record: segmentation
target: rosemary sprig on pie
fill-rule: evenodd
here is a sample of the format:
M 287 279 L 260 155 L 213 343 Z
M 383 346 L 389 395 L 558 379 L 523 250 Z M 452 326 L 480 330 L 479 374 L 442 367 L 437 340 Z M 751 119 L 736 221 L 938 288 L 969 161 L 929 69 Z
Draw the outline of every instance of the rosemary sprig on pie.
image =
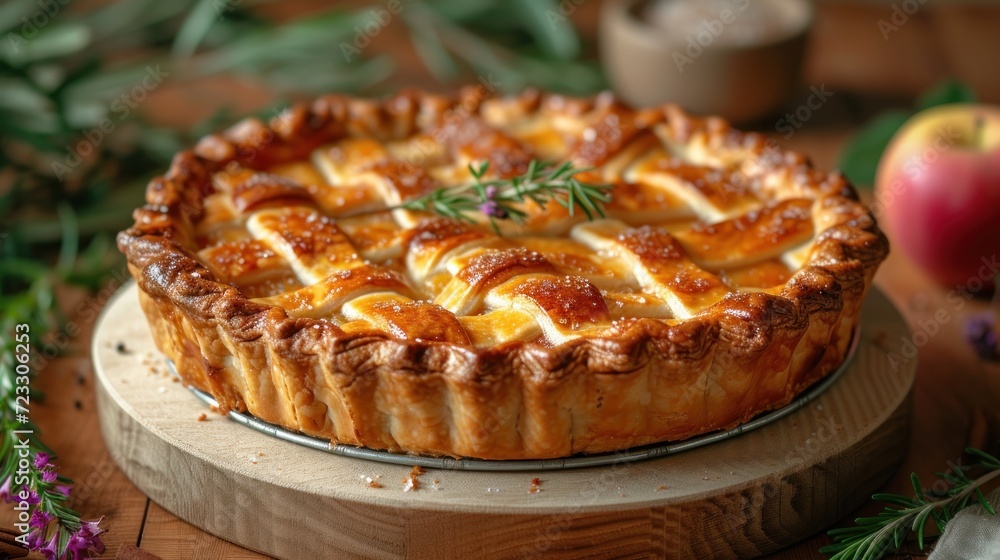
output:
M 510 220 L 516 223 L 523 223 L 528 214 L 523 208 L 524 203 L 530 201 L 542 207 L 553 201 L 566 208 L 572 217 L 578 207 L 589 220 L 605 216 L 602 204 L 610 200 L 611 184 L 592 184 L 583 182 L 575 176 L 590 168 L 576 168 L 570 161 L 557 165 L 531 160 L 525 173 L 514 177 L 501 179 L 484 179 L 490 165 L 486 161 L 477 166 L 470 164 L 469 169 L 474 181 L 464 185 L 436 189 L 425 195 L 402 203 L 393 208 L 428 211 L 446 217 L 472 223 L 476 222 L 474 214 L 479 213 L 488 217 L 495 231 L 500 232 L 497 220 Z

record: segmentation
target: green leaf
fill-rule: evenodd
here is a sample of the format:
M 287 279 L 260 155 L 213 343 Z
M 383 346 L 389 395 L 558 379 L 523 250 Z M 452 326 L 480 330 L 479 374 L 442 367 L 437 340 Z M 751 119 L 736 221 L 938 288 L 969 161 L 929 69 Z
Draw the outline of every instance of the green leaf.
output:
M 919 99 L 916 106 L 916 111 L 921 111 L 936 106 L 957 103 L 974 103 L 976 100 L 976 94 L 972 89 L 957 80 L 951 79 L 940 84 L 924 94 Z
M 918 546 L 922 551 L 924 548 L 924 533 L 927 521 L 929 517 L 934 511 L 933 507 L 928 507 L 916 516 L 910 528 L 917 531 Z
M 65 97 L 79 102 L 90 101 L 109 102 L 110 98 L 120 96 L 125 91 L 137 85 L 141 85 L 142 81 L 150 72 L 158 69 L 162 72 L 174 73 L 174 69 L 165 64 L 161 58 L 152 57 L 146 59 L 140 64 L 118 68 L 105 68 L 98 72 L 89 73 L 67 86 L 63 93 Z M 115 114 L 124 110 L 112 109 Z
M 175 0 L 168 2 L 160 0 L 119 0 L 104 7 L 88 11 L 80 17 L 93 29 L 95 37 L 116 39 L 128 35 L 138 35 L 144 43 L 152 40 L 148 32 L 150 27 L 189 10 L 194 0 Z
M 859 133 L 851 139 L 841 155 L 839 166 L 846 177 L 857 186 L 870 187 L 874 185 L 879 161 L 883 153 L 896 131 L 907 121 L 909 114 L 904 111 L 899 110 L 886 113 L 876 118 Z
M 990 502 L 986 498 L 979 487 L 975 489 L 976 500 L 977 499 L 984 510 L 991 515 L 996 515 L 996 511 Z
M 459 69 L 457 64 L 436 35 L 418 22 L 410 23 L 410 30 L 411 40 L 419 57 L 427 68 L 437 80 L 443 82 L 449 80 L 457 75 Z
M 220 7 L 226 5 L 218 0 L 200 0 L 190 12 L 178 32 L 172 47 L 172 55 L 176 57 L 186 57 L 194 54 L 200 44 L 205 38 L 220 14 Z
M 66 24 L 51 24 L 38 32 L 37 36 L 25 42 L 16 50 L 10 49 L 6 50 L 7 59 L 17 66 L 46 59 L 53 59 L 80 52 L 88 46 L 91 40 L 91 33 L 88 27 L 79 23 L 68 23 Z
M 979 457 L 986 465 L 992 468 L 1000 468 L 1000 459 L 986 452 L 976 448 L 969 447 L 965 449 L 965 453 Z
M 468 21 L 488 13 L 497 4 L 497 0 L 425 0 L 425 5 L 446 18 L 458 22 Z
M 18 113 L 34 113 L 51 110 L 53 102 L 27 80 L 23 79 L 2 77 L 0 81 L 0 91 L 4 91 L 0 98 L 0 109 L 8 109 Z
M 35 84 L 42 90 L 47 92 L 56 90 L 60 84 L 64 81 L 66 74 L 65 68 L 61 64 L 50 62 L 35 64 L 30 66 L 26 69 L 26 73 Z
M 61 227 L 62 233 L 61 247 L 57 264 L 57 269 L 61 274 L 65 274 L 72 270 L 73 266 L 76 261 L 79 247 L 79 234 L 75 211 L 67 204 L 63 203 L 58 205 L 57 210 Z
M 33 0 L 11 0 L 0 5 L 0 31 L 6 31 L 10 30 L 21 39 L 26 39 L 20 34 L 21 28 L 25 25 L 21 18 L 30 16 L 38 7 Z M 6 37 L 7 33 L 4 32 L 8 49 L 12 47 L 11 37 Z
M 921 505 L 913 499 L 905 496 L 895 494 L 883 493 L 877 493 L 872 496 L 873 500 L 882 502 L 896 504 L 909 508 Z M 899 510 L 890 510 L 894 512 Z
M 516 0 L 515 5 L 522 20 L 544 52 L 550 56 L 560 59 L 567 60 L 574 58 L 579 54 L 579 41 L 574 28 L 571 23 L 562 16 L 559 11 L 559 3 L 555 0 Z
M 915 472 L 911 474 L 911 484 L 913 488 L 915 493 L 915 497 L 919 500 L 925 500 L 924 494 L 920 480 L 917 474 Z
M 57 548 L 57 557 L 61 557 L 65 552 L 70 537 L 70 533 L 62 527 L 58 527 Z
M 366 24 L 366 20 L 359 14 L 337 11 L 331 13 L 285 24 L 276 28 L 265 27 L 241 34 L 229 43 L 195 57 L 192 71 L 197 75 L 208 75 L 232 70 L 249 71 L 259 75 L 263 68 L 278 66 L 288 71 L 311 71 L 313 75 L 321 73 L 315 64 L 322 63 L 326 66 L 343 65 L 344 59 L 340 54 L 339 42 L 353 40 L 354 26 Z M 337 76 L 327 76 L 333 80 Z
M 8 258 L 2 261 L 4 266 L 0 270 L 0 277 L 8 276 L 19 277 L 29 280 L 33 280 L 42 276 L 49 270 L 43 265 L 34 261 L 23 259 Z

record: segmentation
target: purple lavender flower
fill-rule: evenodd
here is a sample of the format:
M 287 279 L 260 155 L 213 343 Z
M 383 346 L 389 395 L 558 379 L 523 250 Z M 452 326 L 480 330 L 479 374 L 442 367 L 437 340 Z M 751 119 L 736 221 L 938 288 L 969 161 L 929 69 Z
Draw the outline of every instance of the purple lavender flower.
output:
M 44 469 L 50 465 L 50 454 L 43 452 L 38 452 L 35 457 L 34 464 L 35 468 L 39 470 Z
M 89 551 L 92 550 L 99 554 L 104 554 L 105 547 L 99 536 L 101 534 L 105 532 L 98 524 L 104 519 L 102 518 L 95 521 L 82 521 L 80 527 L 70 538 L 67 545 L 66 553 L 67 557 L 76 560 L 82 560 L 90 557 Z
M 70 495 L 71 487 L 67 486 L 57 486 L 56 485 L 55 490 L 67 497 Z
M 484 191 L 484 202 L 477 207 L 483 214 L 489 217 L 499 219 L 505 219 L 510 216 L 507 211 L 497 203 L 495 199 L 499 192 L 497 188 L 491 185 L 486 187 Z
M 967 340 L 981 359 L 995 361 L 1000 360 L 1000 352 L 998 352 L 998 338 L 995 326 L 996 317 L 991 311 L 967 317 L 965 323 L 965 335 Z
M 8 477 L 0 486 L 0 498 L 5 502 L 9 503 L 14 501 L 11 487 L 12 481 L 12 477 Z
M 478 209 L 485 215 L 492 218 L 502 219 L 506 219 L 508 215 L 507 211 L 499 205 L 496 201 L 489 200 L 479 205 Z
M 35 505 L 40 504 L 41 500 L 38 494 L 35 490 L 29 490 L 28 495 L 26 502 L 30 505 Z
M 55 470 L 47 470 L 42 472 L 41 478 L 44 482 L 49 483 L 56 482 L 58 475 Z
M 45 528 L 54 517 L 51 513 L 44 511 L 39 508 L 35 508 L 30 517 L 29 524 L 31 527 L 40 528 Z
M 43 547 L 33 549 L 41 554 L 48 560 L 57 560 L 58 556 L 58 541 L 59 531 L 56 530 L 49 541 Z M 40 542 L 35 544 L 41 544 Z
M 44 526 L 34 528 L 30 531 L 26 539 L 25 544 L 29 550 L 37 551 L 43 547 L 45 542 L 45 536 L 46 530 Z

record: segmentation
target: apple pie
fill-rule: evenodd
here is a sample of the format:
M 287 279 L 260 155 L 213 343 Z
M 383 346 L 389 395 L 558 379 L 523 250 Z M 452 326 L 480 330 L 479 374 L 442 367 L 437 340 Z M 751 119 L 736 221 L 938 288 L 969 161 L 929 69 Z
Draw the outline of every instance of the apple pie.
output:
M 613 451 L 730 428 L 786 403 L 842 364 L 859 321 L 860 306 L 889 244 L 841 174 L 817 171 L 803 155 L 778 148 L 763 135 L 736 131 L 719 118 L 696 118 L 671 105 L 634 111 L 606 93 L 584 100 L 531 90 L 516 96 L 492 96 L 479 86 L 449 97 L 408 91 L 382 101 L 327 96 L 264 121 L 251 118 L 176 155 L 166 175 L 152 180 L 132 227 L 118 235 L 156 343 L 188 384 L 213 395 L 224 409 L 246 411 L 260 419 L 330 441 L 398 452 L 494 459 L 534 459 Z M 492 219 L 483 213 L 468 221 L 403 207 L 416 197 L 469 184 L 477 167 L 493 180 L 515 177 L 542 161 L 548 166 L 571 162 L 577 178 L 609 188 L 602 215 L 586 216 L 572 205 L 524 201 L 522 221 Z

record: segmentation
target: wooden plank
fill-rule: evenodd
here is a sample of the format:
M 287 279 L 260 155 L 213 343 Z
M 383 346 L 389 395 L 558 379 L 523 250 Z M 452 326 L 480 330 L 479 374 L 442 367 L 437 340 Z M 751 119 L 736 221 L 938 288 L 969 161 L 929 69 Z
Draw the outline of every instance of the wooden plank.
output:
M 202 559 L 261 560 L 271 558 L 243 548 L 214 536 L 179 519 L 156 504 L 151 502 L 141 540 L 140 548 L 159 557 L 163 560 L 188 560 L 193 558 Z M 249 524 L 253 517 L 252 512 L 245 512 L 246 519 Z
M 158 557 L 131 544 L 123 543 L 116 552 L 115 559 L 118 560 L 163 560 Z

